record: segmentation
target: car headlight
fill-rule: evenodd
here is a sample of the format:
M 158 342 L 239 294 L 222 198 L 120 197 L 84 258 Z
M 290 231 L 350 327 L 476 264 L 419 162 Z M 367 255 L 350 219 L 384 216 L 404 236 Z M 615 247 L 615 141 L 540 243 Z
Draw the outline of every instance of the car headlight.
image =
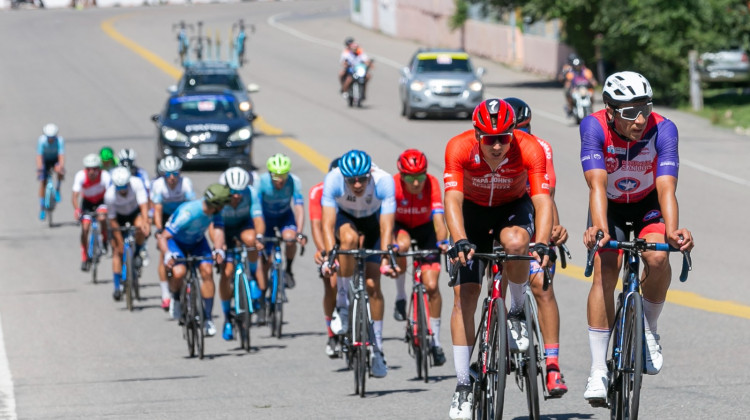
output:
M 230 142 L 243 141 L 249 140 L 252 134 L 252 129 L 248 126 L 235 131 L 230 135 L 228 139 Z
M 482 90 L 483 86 L 483 85 L 480 81 L 476 80 L 472 82 L 468 85 L 468 86 L 471 91 L 477 92 Z
M 425 85 L 422 81 L 416 80 L 410 83 L 410 90 L 418 92 L 424 89 Z
M 239 109 L 243 112 L 248 112 L 251 108 L 252 107 L 249 101 L 244 101 L 239 103 Z
M 184 134 L 172 128 L 166 127 L 162 127 L 161 129 L 164 139 L 171 142 L 184 142 L 188 140 L 188 137 Z

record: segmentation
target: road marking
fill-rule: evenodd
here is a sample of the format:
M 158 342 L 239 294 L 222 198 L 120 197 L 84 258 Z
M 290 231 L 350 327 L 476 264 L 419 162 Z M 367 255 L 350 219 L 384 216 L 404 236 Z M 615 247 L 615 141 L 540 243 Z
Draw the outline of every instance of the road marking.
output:
M 0 418 L 7 419 L 17 419 L 15 398 L 14 393 L 14 387 L 8 361 L 4 343 L 4 337 L 2 327 L 2 320 L 0 316 Z
M 667 301 L 686 307 L 743 318 L 750 319 L 750 306 L 743 305 L 729 301 L 722 301 L 706 298 L 691 292 L 672 290 L 667 294 Z M 104 20 L 101 25 L 103 31 L 126 47 L 153 64 L 158 68 L 177 79 L 181 76 L 181 71 L 169 63 L 117 32 L 112 25 L 115 21 L 133 15 L 124 15 Z M 276 138 L 282 144 L 296 153 L 323 173 L 327 173 L 330 160 L 316 151 L 305 143 L 290 137 Z M 268 19 L 268 23 L 273 26 L 303 39 L 322 45 L 339 48 L 337 44 L 309 36 L 280 24 L 276 22 L 277 18 L 288 14 L 279 14 Z M 264 133 L 271 136 L 279 136 L 284 133 L 280 128 L 274 127 L 260 117 L 254 121 Z M 567 270 L 560 270 L 567 276 L 580 280 L 590 282 L 591 280 L 583 276 L 583 268 L 569 264 Z M 396 67 L 398 64 L 391 61 Z
M 681 159 L 679 164 L 684 165 L 711 175 L 745 186 L 750 186 L 750 181 L 731 175 L 722 172 L 688 160 Z

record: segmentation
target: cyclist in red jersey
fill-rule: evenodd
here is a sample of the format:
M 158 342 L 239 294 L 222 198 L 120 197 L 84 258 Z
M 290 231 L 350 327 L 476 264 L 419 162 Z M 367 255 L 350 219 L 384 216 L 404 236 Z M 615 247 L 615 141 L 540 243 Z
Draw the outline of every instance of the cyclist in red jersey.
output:
M 314 256 L 315 263 L 319 266 L 323 263 L 323 255 L 325 252 L 325 246 L 322 227 L 322 208 L 321 201 L 323 193 L 323 187 L 324 183 L 320 182 L 311 188 L 309 194 L 309 213 L 311 224 L 311 230 L 312 238 L 316 248 L 316 252 Z M 331 329 L 331 322 L 334 310 L 336 306 L 337 288 L 337 280 L 336 273 L 327 278 L 320 273 L 324 289 L 323 306 L 327 335 L 326 354 L 331 358 L 337 358 L 339 353 L 340 345 L 336 336 Z M 329 164 L 329 172 L 338 166 L 338 157 Z
M 110 184 L 110 174 L 101 168 L 102 162 L 99 156 L 95 154 L 89 154 L 84 157 L 83 162 L 84 169 L 78 171 L 74 178 L 72 189 L 72 202 L 75 220 L 81 222 L 81 235 L 80 239 L 81 249 L 81 271 L 88 271 L 92 262 L 88 259 L 87 248 L 87 240 L 91 223 L 91 216 L 85 213 L 96 213 L 96 217 L 100 227 L 104 245 L 106 250 L 107 239 L 106 218 L 107 209 L 104 203 L 104 198 L 106 190 Z
M 547 387 L 550 397 L 557 398 L 565 394 L 567 390 L 559 364 L 559 311 L 553 287 L 555 283 L 551 283 L 546 291 L 543 290 L 543 270 L 534 260 L 530 264 L 529 284 L 537 302 L 540 327 L 544 344 L 544 349 L 546 361 L 546 375 Z M 559 223 L 559 215 L 554 198 L 556 183 L 552 149 L 548 142 L 532 134 L 545 151 L 547 177 L 553 204 L 553 224 L 551 236 L 551 242 L 558 246 L 566 242 L 568 238 L 567 230 Z M 516 129 L 530 133 L 531 110 L 527 103 L 519 98 L 504 98 L 513 107 L 516 118 Z M 555 265 L 553 262 L 549 274 L 554 277 Z
M 470 260 L 475 252 L 491 252 L 494 239 L 499 241 L 509 254 L 528 254 L 530 237 L 536 234 L 537 244 L 532 252 L 544 268 L 549 265 L 547 244 L 551 235 L 553 206 L 549 191 L 549 183 L 546 179 L 546 157 L 542 147 L 532 135 L 515 129 L 515 115 L 511 106 L 501 99 L 488 99 L 477 105 L 472 117 L 474 128 L 452 138 L 447 145 L 445 155 L 445 209 L 448 228 L 455 244 L 449 253 L 453 261 L 461 263 L 454 291 L 454 302 L 451 325 L 455 367 L 458 381 L 449 413 L 450 419 L 471 419 L 472 396 L 470 387 L 469 366 L 475 331 L 474 318 L 481 287 L 482 264 Z M 522 311 L 524 287 L 528 281 L 529 261 L 512 261 L 504 265 L 503 275 L 509 282 L 511 305 L 509 319 L 514 340 L 510 344 L 522 351 L 524 344 L 528 347 L 528 339 L 523 336 L 519 315 Z M 526 192 L 527 181 L 531 192 Z
M 441 249 L 444 253 L 448 248 L 448 244 L 440 184 L 435 177 L 427 173 L 427 158 L 420 150 L 408 149 L 400 155 L 397 162 L 399 173 L 394 175 L 396 204 L 396 223 L 394 229 L 399 250 L 408 251 L 413 238 L 420 249 Z M 433 332 L 433 347 L 431 351 L 434 366 L 442 366 L 445 362 L 445 356 L 439 340 L 440 318 L 442 299 L 438 285 L 438 278 L 440 267 L 439 256 L 434 256 L 427 259 L 422 266 L 422 281 L 429 298 L 430 325 Z M 406 320 L 405 308 L 406 304 L 405 280 L 406 274 L 406 258 L 398 258 L 398 264 L 401 270 L 396 279 L 397 287 L 397 298 L 393 316 L 400 321 Z

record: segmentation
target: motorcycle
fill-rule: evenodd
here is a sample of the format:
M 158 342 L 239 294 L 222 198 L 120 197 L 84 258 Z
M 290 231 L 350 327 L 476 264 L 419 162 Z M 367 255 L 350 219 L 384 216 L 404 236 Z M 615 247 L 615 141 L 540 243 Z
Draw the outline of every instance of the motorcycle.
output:
M 361 62 L 354 65 L 350 70 L 352 81 L 348 90 L 347 101 L 349 107 L 362 107 L 362 102 L 364 99 L 364 92 L 367 72 L 368 70 L 366 64 Z
M 572 97 L 574 106 L 572 112 L 577 124 L 578 124 L 587 116 L 592 113 L 592 91 L 589 85 L 587 84 L 582 84 L 574 85 L 571 90 L 571 97 Z

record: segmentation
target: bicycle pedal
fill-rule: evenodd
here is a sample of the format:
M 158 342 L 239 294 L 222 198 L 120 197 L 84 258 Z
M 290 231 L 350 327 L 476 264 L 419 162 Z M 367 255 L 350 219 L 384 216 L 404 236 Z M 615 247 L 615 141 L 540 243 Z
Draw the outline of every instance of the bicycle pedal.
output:
M 608 408 L 608 404 L 607 404 L 606 400 L 598 399 L 589 399 L 591 400 L 587 400 L 591 406 L 591 407 L 596 408 Z

